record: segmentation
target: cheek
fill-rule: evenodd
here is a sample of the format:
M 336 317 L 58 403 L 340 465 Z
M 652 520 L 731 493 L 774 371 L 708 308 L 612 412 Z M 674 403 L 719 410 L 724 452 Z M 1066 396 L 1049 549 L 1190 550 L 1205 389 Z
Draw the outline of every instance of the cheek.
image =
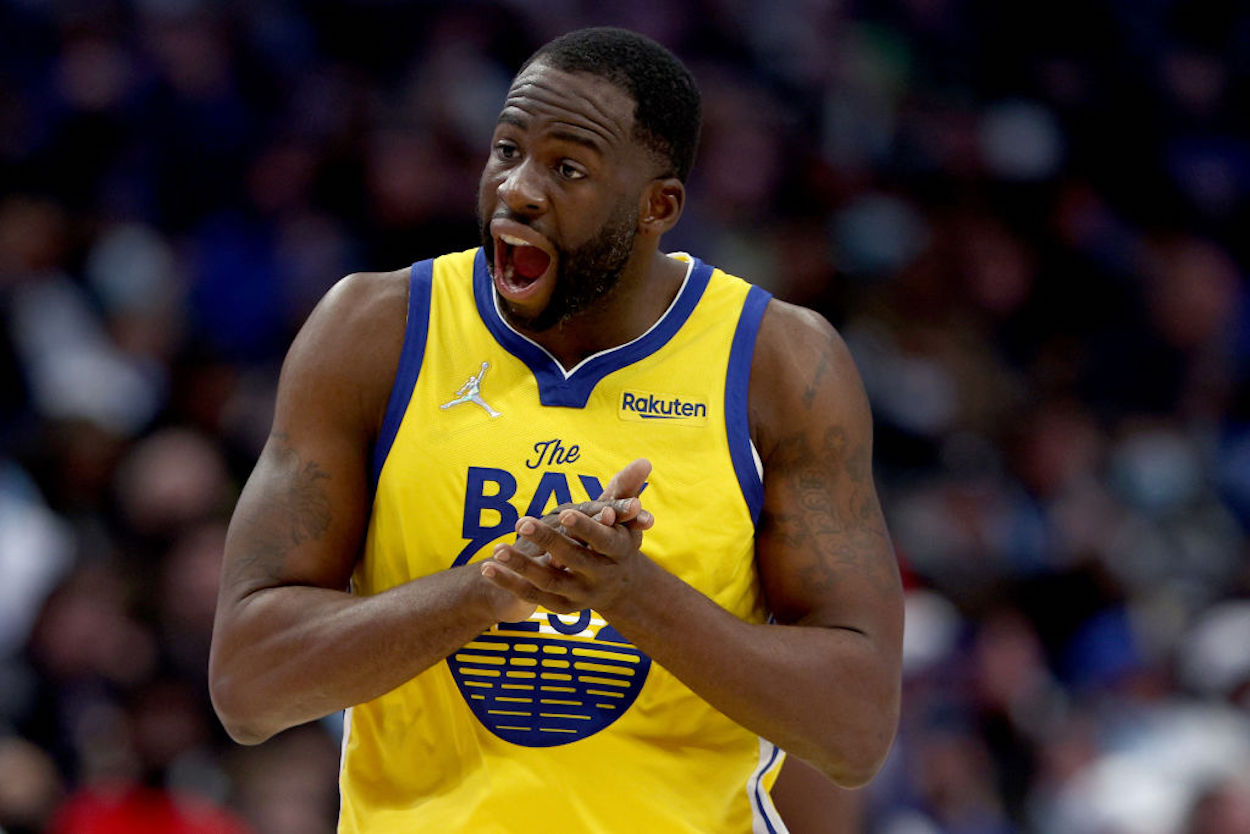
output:
M 489 201 L 493 200 L 503 177 L 495 166 L 488 162 L 483 168 L 479 181 L 478 193 L 479 203 L 484 205 Z
M 619 195 L 586 195 L 585 199 L 572 199 L 567 202 L 562 213 L 565 231 L 569 237 L 580 242 L 585 242 L 598 236 L 603 229 L 611 225 L 633 208 L 632 203 L 624 203 Z

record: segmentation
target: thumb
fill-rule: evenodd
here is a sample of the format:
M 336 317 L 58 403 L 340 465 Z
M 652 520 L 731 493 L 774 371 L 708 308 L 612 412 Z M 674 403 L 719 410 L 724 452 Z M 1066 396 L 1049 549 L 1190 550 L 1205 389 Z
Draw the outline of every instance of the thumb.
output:
M 652 470 L 652 466 L 648 459 L 637 459 L 628 464 L 611 478 L 598 500 L 605 500 L 636 497 L 641 490 Z

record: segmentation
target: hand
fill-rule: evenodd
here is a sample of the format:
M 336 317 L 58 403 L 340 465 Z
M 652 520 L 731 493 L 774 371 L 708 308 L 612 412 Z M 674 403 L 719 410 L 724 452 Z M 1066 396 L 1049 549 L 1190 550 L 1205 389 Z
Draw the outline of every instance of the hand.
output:
M 641 530 L 650 529 L 654 522 L 652 515 L 642 508 L 640 501 L 636 497 L 620 498 L 609 497 L 609 493 L 606 489 L 602 497 L 594 501 L 562 504 L 538 520 L 538 521 L 567 536 L 569 531 L 560 523 L 559 518 L 564 511 L 573 510 L 590 517 L 595 521 L 610 526 L 617 524 L 635 527 Z M 519 539 L 514 546 L 524 554 L 535 558 L 550 557 L 551 554 L 542 552 L 535 543 L 525 539 Z
M 608 605 L 627 590 L 639 564 L 646 561 L 639 552 L 643 532 L 652 526 L 655 520 L 636 498 L 652 468 L 648 460 L 636 460 L 615 475 L 597 501 L 563 506 L 539 520 L 528 516 L 517 521 L 518 541 L 513 545 L 497 544 L 490 560 L 482 564 L 482 574 L 495 585 L 511 592 L 516 598 L 563 614 Z

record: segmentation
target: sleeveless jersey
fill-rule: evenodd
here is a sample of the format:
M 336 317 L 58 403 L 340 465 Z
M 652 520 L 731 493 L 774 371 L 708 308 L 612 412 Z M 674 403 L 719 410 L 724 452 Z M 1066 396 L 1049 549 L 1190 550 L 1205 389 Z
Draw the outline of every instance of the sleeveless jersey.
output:
M 375 495 L 363 557 L 353 576 L 353 593 L 367 595 L 487 556 L 497 541 L 513 541 L 518 515 L 540 516 L 562 502 L 596 499 L 607 480 L 631 460 L 646 456 L 654 465 L 641 499 L 656 520 L 641 543 L 644 554 L 743 620 L 763 623 L 767 616 L 754 560 L 754 530 L 764 491 L 747 421 L 748 371 L 768 293 L 682 254 L 688 275 L 668 311 L 650 330 L 630 343 L 593 355 L 567 373 L 543 348 L 513 330 L 501 316 L 482 250 L 473 250 L 415 264 L 411 273 L 408 319 L 400 364 L 374 458 Z M 421 832 L 785 832 L 767 793 L 785 754 L 724 716 L 636 648 L 595 610 L 560 616 L 541 608 L 527 622 L 499 624 L 397 689 L 348 711 L 343 750 L 339 832 L 378 834 Z

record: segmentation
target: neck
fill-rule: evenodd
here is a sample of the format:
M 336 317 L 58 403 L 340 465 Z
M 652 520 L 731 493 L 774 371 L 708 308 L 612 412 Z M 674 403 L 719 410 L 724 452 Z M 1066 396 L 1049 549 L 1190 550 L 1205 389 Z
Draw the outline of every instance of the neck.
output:
M 687 270 L 686 265 L 657 251 L 639 256 L 641 263 L 635 264 L 632 258 L 617 284 L 595 305 L 544 331 L 537 332 L 516 328 L 522 333 L 543 347 L 568 371 L 589 356 L 627 343 L 641 336 L 659 320 L 671 305 L 681 286 Z

